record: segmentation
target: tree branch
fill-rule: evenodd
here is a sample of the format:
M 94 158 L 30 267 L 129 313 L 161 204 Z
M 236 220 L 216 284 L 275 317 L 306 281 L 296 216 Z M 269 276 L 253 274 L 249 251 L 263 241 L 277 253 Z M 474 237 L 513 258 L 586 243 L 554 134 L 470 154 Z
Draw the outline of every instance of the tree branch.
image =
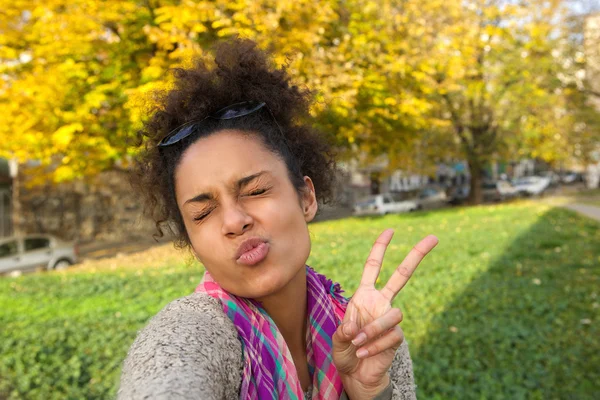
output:
M 456 133 L 464 144 L 466 145 L 468 149 L 473 150 L 473 143 L 465 134 L 465 127 L 462 122 L 459 116 L 453 106 L 448 94 L 447 93 L 442 95 L 442 98 L 446 104 L 449 111 L 451 115 L 451 119 Z

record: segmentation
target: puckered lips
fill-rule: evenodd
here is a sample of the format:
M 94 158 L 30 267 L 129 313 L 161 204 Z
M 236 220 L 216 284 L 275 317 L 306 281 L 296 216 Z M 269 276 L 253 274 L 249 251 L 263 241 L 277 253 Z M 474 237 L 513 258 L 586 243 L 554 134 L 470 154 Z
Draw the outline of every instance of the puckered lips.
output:
M 258 237 L 254 237 L 246 240 L 242 242 L 237 251 L 235 257 L 237 263 L 250 266 L 255 265 L 259 263 L 265 259 L 268 254 L 269 250 L 269 244 L 267 240 Z

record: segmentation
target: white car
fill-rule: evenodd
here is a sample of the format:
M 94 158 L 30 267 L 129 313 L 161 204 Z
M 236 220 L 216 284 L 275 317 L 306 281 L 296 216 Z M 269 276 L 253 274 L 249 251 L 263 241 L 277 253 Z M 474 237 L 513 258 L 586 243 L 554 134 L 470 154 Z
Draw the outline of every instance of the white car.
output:
M 38 235 L 18 236 L 0 239 L 0 273 L 15 271 L 35 270 L 40 267 L 48 270 L 55 269 L 64 269 L 77 262 L 78 258 L 78 246 L 73 242 L 67 242 L 50 235 Z
M 418 194 L 417 199 L 414 201 L 418 204 L 417 209 L 432 209 L 447 206 L 450 200 L 443 189 L 439 187 L 435 187 L 431 186 L 422 189 Z
M 498 181 L 496 184 L 497 189 L 502 199 L 512 198 L 518 196 L 519 194 L 519 189 L 511 184 L 510 182 L 506 181 Z
M 581 176 L 579 173 L 573 172 L 568 172 L 561 177 L 561 181 L 566 184 L 571 184 L 581 180 Z
M 549 177 L 531 176 L 520 178 L 514 181 L 513 184 L 516 190 L 520 193 L 527 195 L 540 195 L 549 187 L 551 180 Z
M 390 193 L 385 194 L 373 195 L 356 203 L 354 210 L 354 215 L 358 216 L 367 215 L 384 215 L 392 213 L 397 213 L 413 211 L 418 209 L 418 204 L 414 201 L 410 200 L 396 201 Z

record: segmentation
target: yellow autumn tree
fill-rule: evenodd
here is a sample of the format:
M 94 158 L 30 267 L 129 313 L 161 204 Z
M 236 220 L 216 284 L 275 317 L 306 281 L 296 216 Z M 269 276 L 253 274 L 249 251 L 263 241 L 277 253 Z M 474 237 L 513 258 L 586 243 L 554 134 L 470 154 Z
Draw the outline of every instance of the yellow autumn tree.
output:
M 358 143 L 360 150 L 377 151 L 385 140 L 398 140 L 398 131 L 410 131 L 428 105 L 401 89 L 406 71 L 408 54 L 402 42 L 407 22 L 398 2 L 356 1 L 351 2 L 273 1 L 130 1 L 52 0 L 42 3 L 31 0 L 11 1 L 2 0 L 3 17 L 0 27 L 0 104 L 2 156 L 38 162 L 37 181 L 51 179 L 56 182 L 94 175 L 102 170 L 124 166 L 132 155 L 131 139 L 142 118 L 151 92 L 168 86 L 168 70 L 175 66 L 187 66 L 193 57 L 201 57 L 218 41 L 234 36 L 251 38 L 273 53 L 277 64 L 285 65 L 298 83 L 308 85 L 318 93 L 314 114 L 321 125 L 336 136 L 341 145 Z
M 135 152 L 132 141 L 155 90 L 168 87 L 169 68 L 188 65 L 194 57 L 204 57 L 216 42 L 235 36 L 253 39 L 274 54 L 276 64 L 286 65 L 294 80 L 318 93 L 313 113 L 317 124 L 351 154 L 377 155 L 387 153 L 394 166 L 415 167 L 415 148 L 424 156 L 450 154 L 468 159 L 474 179 L 475 200 L 483 166 L 494 158 L 530 155 L 556 161 L 574 118 L 563 118 L 557 110 L 566 99 L 557 91 L 559 67 L 551 52 L 559 45 L 556 33 L 563 17 L 560 0 L 533 0 L 529 2 L 494 0 L 443 1 L 391 0 L 308 1 L 260 0 L 173 1 L 159 0 L 134 1 L 50 0 L 43 2 L 28 0 L 0 0 L 0 141 L 0 156 L 38 162 L 33 182 L 51 179 L 57 182 L 94 175 L 105 169 L 124 168 Z
M 420 33 L 408 39 L 422 51 L 415 54 L 415 88 L 432 106 L 429 120 L 437 122 L 430 131 L 445 146 L 448 136 L 452 137 L 464 159 L 468 161 L 471 177 L 471 201 L 478 204 L 482 199 L 481 184 L 485 166 L 497 159 L 516 160 L 532 156 L 552 163 L 565 157 L 564 149 L 569 140 L 572 121 L 564 114 L 565 100 L 558 77 L 563 69 L 555 52 L 562 47 L 561 32 L 566 11 L 560 0 L 534 0 L 526 2 L 495 0 L 469 0 L 458 2 L 447 2 L 442 8 L 416 7 L 408 10 L 412 12 L 410 19 L 418 21 L 435 21 L 436 32 L 419 43 Z

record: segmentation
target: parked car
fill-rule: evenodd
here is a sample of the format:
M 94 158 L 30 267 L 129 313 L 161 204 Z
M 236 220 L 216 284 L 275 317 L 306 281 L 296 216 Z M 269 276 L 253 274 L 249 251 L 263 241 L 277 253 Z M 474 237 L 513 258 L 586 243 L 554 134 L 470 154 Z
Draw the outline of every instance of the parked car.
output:
M 448 188 L 446 193 L 448 200 L 448 204 L 458 205 L 463 203 L 467 201 L 470 192 L 470 188 L 468 184 L 467 185 L 455 186 Z
M 571 184 L 582 181 L 584 180 L 582 174 L 576 172 L 568 171 L 561 176 L 561 181 L 566 184 Z
M 550 180 L 549 186 L 551 187 L 555 187 L 559 185 L 561 183 L 561 179 L 560 175 L 553 171 L 545 171 L 540 174 L 541 177 L 549 178 Z
M 20 237 L 15 236 L 7 238 L 0 239 L 0 273 L 13 271 L 32 270 L 41 267 L 48 270 L 57 269 L 64 269 L 77 262 L 78 258 L 78 246 L 73 242 L 64 241 L 50 235 L 43 235 L 31 235 Z
M 510 182 L 501 180 L 497 182 L 497 188 L 500 194 L 501 194 L 502 200 L 506 199 L 510 199 L 519 196 L 519 190 Z
M 502 201 L 516 197 L 520 194 L 519 190 L 509 182 L 504 180 L 500 180 L 495 182 L 486 182 L 482 184 L 483 198 L 484 201 Z
M 418 205 L 418 209 L 429 209 L 442 207 L 447 205 L 449 202 L 448 196 L 446 195 L 445 191 L 440 188 L 432 187 L 426 187 L 420 191 L 418 195 L 416 200 Z
M 499 190 L 498 192 L 497 183 L 495 182 L 485 182 L 481 185 L 482 191 L 483 201 L 486 202 L 490 202 L 501 201 L 501 196 Z
M 481 184 L 483 200 L 484 202 L 497 201 L 501 201 L 520 196 L 520 191 L 508 181 L 500 180 L 499 181 L 493 182 L 488 181 Z M 448 203 L 456 205 L 466 202 L 470 193 L 470 187 L 466 185 L 450 187 L 447 192 L 448 199 Z
M 549 187 L 551 179 L 548 177 L 532 176 L 517 179 L 512 183 L 518 192 L 526 196 L 541 195 Z
M 392 213 L 397 213 L 413 211 L 417 209 L 418 205 L 415 201 L 409 200 L 401 200 L 395 199 L 393 195 L 387 192 L 386 194 L 372 195 L 356 203 L 354 209 L 354 215 L 358 216 L 367 215 L 384 215 Z

